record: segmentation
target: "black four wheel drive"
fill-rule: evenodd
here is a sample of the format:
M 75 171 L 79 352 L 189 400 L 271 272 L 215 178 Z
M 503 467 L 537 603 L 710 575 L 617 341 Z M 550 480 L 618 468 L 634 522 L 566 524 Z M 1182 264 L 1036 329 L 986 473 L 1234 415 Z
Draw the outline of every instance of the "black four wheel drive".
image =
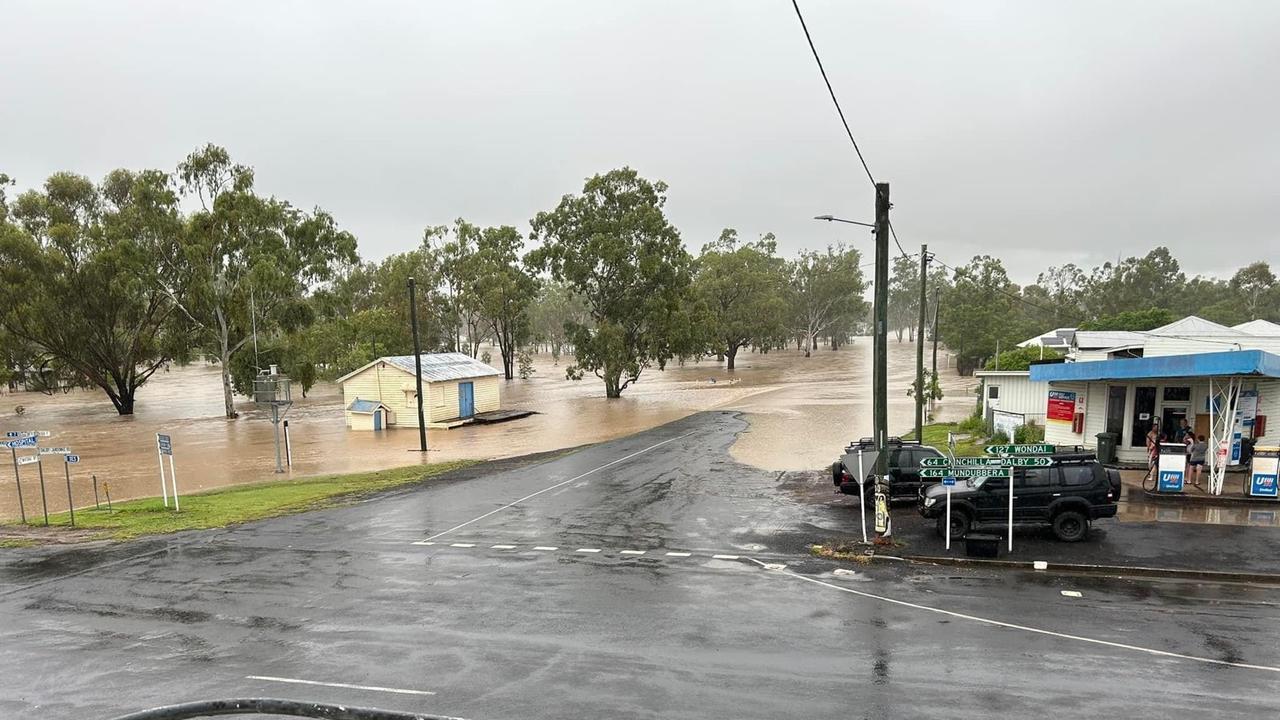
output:
M 1068 542 L 1080 541 L 1086 537 L 1093 519 L 1115 517 L 1121 488 L 1119 471 L 1104 468 L 1092 453 L 1059 453 L 1052 456 L 1053 466 L 1036 468 L 1015 468 L 1013 481 L 1014 497 L 1013 517 L 1015 525 L 1049 525 L 1058 539 Z M 972 528 L 982 525 L 1004 526 L 1008 520 L 1008 477 L 1002 474 L 960 482 L 952 488 L 951 538 L 961 538 Z M 945 515 L 946 488 L 938 484 L 922 488 L 918 497 L 918 510 L 925 518 L 937 518 L 939 534 L 947 532 Z
M 890 481 L 890 499 L 915 499 L 920 489 L 933 481 L 924 481 L 920 476 L 920 462 L 927 457 L 942 457 L 942 453 L 932 447 L 892 437 L 887 440 L 888 470 Z M 874 472 L 877 455 L 873 438 L 863 438 L 846 448 L 844 455 L 831 466 L 833 482 L 841 493 L 855 495 L 859 494 L 858 471 L 858 454 L 861 449 L 864 478 L 863 488 L 869 498 L 874 492 Z

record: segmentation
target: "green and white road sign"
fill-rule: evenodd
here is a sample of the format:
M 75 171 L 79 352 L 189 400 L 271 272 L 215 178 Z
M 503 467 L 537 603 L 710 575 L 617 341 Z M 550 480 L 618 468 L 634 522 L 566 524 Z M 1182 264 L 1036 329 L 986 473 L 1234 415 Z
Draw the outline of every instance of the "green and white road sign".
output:
M 921 466 L 930 468 L 945 467 L 1004 467 L 1006 458 L 994 457 L 971 457 L 961 456 L 953 459 L 944 457 L 931 457 L 922 459 Z
M 1053 465 L 1053 459 L 1043 456 L 1018 456 L 1012 457 L 999 458 L 1006 467 L 1047 467 Z
M 992 445 L 984 447 L 984 452 L 988 455 L 1046 455 L 1054 453 L 1054 446 L 1050 444 L 1016 444 L 1014 445 Z
M 969 478 L 974 478 L 994 476 L 1002 476 L 1008 471 L 1004 468 L 980 467 L 962 467 L 960 468 L 925 468 L 920 471 L 921 478 L 942 478 L 946 477 Z

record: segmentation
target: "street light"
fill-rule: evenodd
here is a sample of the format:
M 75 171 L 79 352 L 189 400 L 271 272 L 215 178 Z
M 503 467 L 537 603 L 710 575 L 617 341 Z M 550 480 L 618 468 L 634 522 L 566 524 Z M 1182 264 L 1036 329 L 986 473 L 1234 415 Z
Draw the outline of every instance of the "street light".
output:
M 835 217 L 829 214 L 816 216 L 812 219 L 833 222 L 838 222 L 862 226 L 872 228 L 873 232 L 875 228 L 874 224 L 856 221 Z

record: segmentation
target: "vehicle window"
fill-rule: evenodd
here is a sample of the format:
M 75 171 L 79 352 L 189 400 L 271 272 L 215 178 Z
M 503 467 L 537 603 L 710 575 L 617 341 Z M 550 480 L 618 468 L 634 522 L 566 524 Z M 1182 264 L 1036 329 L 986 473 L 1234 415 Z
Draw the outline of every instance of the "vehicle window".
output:
M 894 449 L 890 451 L 889 460 L 889 464 L 891 468 L 898 469 L 910 467 L 912 463 L 911 451 L 903 449 Z
M 1067 486 L 1079 486 L 1088 485 L 1092 483 L 1094 479 L 1093 467 L 1090 465 L 1070 465 L 1061 467 L 1062 473 L 1063 484 Z
M 992 489 L 1003 489 L 1007 487 L 1007 478 L 1003 476 L 989 476 L 975 479 L 973 482 L 974 487 Z
M 1046 487 L 1050 485 L 1050 472 L 1053 468 L 1028 468 L 1018 473 L 1015 477 L 1015 487 Z

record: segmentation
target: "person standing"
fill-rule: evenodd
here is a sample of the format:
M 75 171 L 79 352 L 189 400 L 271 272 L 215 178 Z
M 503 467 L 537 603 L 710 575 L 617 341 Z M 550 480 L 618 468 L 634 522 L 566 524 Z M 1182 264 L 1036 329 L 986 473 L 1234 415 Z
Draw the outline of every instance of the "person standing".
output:
M 1189 457 L 1189 464 L 1192 471 L 1192 481 L 1195 486 L 1200 487 L 1200 476 L 1206 460 L 1207 446 L 1206 436 L 1202 434 L 1195 438 L 1190 448 Z
M 1158 470 L 1160 451 L 1160 426 L 1158 422 L 1154 422 L 1151 427 L 1150 431 L 1146 434 L 1146 444 L 1148 460 L 1148 473 L 1145 479 L 1150 480 L 1158 477 Z

